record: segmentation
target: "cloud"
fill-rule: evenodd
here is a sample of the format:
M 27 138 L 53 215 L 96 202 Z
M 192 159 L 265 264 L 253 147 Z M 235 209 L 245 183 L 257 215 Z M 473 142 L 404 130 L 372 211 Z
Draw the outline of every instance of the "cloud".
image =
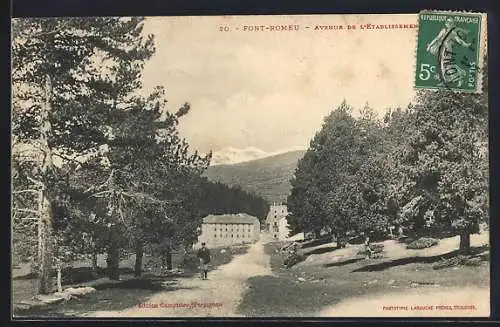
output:
M 416 23 L 418 18 L 416 14 L 384 15 L 267 16 L 179 17 L 163 17 L 149 18 L 145 25 L 147 32 L 155 33 L 157 52 L 145 67 L 144 80 L 145 90 L 155 85 L 165 85 L 170 110 L 174 111 L 186 101 L 191 102 L 192 110 L 182 121 L 180 127 L 181 133 L 193 148 L 203 152 L 211 150 L 216 152 L 229 147 L 244 149 L 254 147 L 268 153 L 296 146 L 307 145 L 321 125 L 324 117 L 344 99 L 356 109 L 367 103 L 378 112 L 383 112 L 389 107 L 406 106 L 414 95 L 413 84 L 416 30 L 299 31 L 295 32 L 219 32 L 218 26 L 226 25 L 231 27 L 258 24 L 293 24 L 310 25 Z

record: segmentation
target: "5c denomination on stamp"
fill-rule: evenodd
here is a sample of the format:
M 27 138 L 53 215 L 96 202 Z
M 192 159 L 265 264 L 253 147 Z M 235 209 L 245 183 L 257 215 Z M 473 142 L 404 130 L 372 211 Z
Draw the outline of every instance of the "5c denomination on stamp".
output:
M 483 49 L 482 29 L 486 28 L 484 14 L 451 12 L 424 11 L 419 14 L 419 24 L 417 44 L 415 81 L 415 88 L 434 89 L 446 89 L 451 91 L 476 93 L 481 92 L 481 85 Z

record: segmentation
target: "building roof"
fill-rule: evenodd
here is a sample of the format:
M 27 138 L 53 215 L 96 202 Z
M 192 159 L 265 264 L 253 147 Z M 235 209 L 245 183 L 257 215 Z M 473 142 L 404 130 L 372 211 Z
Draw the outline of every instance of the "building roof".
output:
M 237 214 L 233 214 L 213 215 L 209 215 L 203 219 L 203 224 L 253 224 L 259 220 L 257 218 L 244 213 Z

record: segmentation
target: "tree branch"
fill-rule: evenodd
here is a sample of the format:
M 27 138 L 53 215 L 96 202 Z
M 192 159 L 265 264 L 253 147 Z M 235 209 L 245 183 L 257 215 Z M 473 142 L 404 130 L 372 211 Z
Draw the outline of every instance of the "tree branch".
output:
M 73 162 L 81 166 L 83 164 L 77 160 L 73 158 L 67 157 L 69 156 L 64 155 L 54 152 L 51 154 L 54 155 L 63 159 L 67 160 L 71 162 Z
M 63 24 L 62 26 L 56 29 L 49 31 L 44 32 L 34 33 L 30 35 L 26 35 L 22 36 L 20 34 L 16 33 L 12 36 L 17 37 L 19 37 L 23 38 L 27 41 L 31 40 L 29 39 L 38 38 L 44 36 L 46 36 L 58 33 L 65 30 L 69 30 L 66 28 L 68 27 L 67 24 Z M 22 45 L 26 47 L 28 46 L 24 45 Z
M 26 176 L 27 179 L 36 185 L 43 185 L 43 183 L 41 181 L 37 180 L 34 179 L 28 176 Z
M 25 212 L 33 213 L 38 214 L 40 213 L 36 210 L 29 209 L 17 208 L 13 208 L 14 211 Z
M 103 197 L 100 195 L 103 195 L 107 193 L 112 193 L 113 191 L 111 190 L 107 190 L 109 191 L 103 191 L 95 193 L 90 195 L 89 197 Z
M 152 202 L 153 203 L 163 204 L 165 202 L 156 198 L 140 192 L 128 193 L 130 192 L 122 192 L 122 194 L 130 198 L 140 198 L 148 200 Z
M 128 229 L 128 226 L 125 221 L 123 213 L 122 206 L 123 197 L 124 196 L 120 195 L 120 198 L 118 202 L 118 210 L 120 218 L 124 226 L 126 226 Z
M 115 169 L 112 169 L 109 176 L 106 181 L 102 184 L 96 187 L 95 186 L 91 186 L 91 187 L 84 191 L 84 193 L 87 193 L 93 190 L 98 190 L 107 185 L 110 183 L 114 175 L 115 171 Z
M 40 190 L 31 189 L 27 189 L 25 190 L 13 191 L 12 194 L 17 194 L 30 192 L 34 193 L 38 193 L 39 191 Z

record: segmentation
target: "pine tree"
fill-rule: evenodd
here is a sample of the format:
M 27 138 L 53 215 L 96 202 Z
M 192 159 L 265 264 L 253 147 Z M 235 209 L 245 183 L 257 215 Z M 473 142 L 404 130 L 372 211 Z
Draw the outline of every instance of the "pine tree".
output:
M 141 34 L 143 18 L 24 18 L 13 21 L 12 59 L 13 104 L 12 127 L 14 139 L 22 145 L 29 145 L 37 150 L 41 159 L 37 163 L 37 168 L 32 173 L 40 191 L 38 215 L 39 229 L 39 293 L 44 294 L 50 292 L 51 286 L 49 275 L 52 264 L 54 239 L 52 234 L 53 210 L 52 206 L 58 190 L 53 187 L 55 177 L 53 160 L 55 156 L 71 161 L 76 157 L 95 153 L 99 146 L 106 143 L 106 123 L 112 119 L 113 98 L 116 98 L 116 89 L 111 91 L 108 87 L 118 70 L 130 68 L 132 72 L 137 72 L 154 51 L 152 37 L 144 38 Z M 133 83 L 123 85 L 119 92 L 127 92 L 138 87 Z
M 408 137 L 409 143 L 406 150 L 401 155 L 403 174 L 408 177 L 405 183 L 400 184 L 398 191 L 405 202 L 411 204 L 405 206 L 404 218 L 421 228 L 427 217 L 440 231 L 460 234 L 460 249 L 467 252 L 470 247 L 470 234 L 478 232 L 479 223 L 487 221 L 488 187 L 487 128 L 487 95 L 455 94 L 447 91 L 431 92 L 420 92 L 411 114 L 412 122 L 416 127 Z

